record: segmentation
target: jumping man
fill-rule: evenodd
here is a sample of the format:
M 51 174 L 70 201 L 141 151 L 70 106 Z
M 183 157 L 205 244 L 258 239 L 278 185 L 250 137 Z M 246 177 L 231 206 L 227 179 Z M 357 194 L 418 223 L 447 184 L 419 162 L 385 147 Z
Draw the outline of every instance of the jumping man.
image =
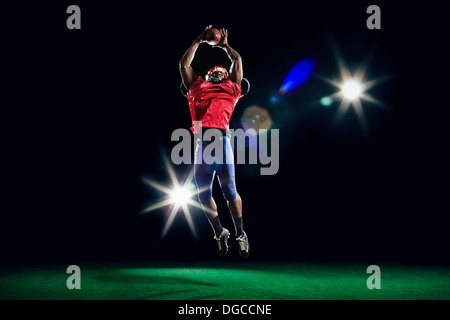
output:
M 229 71 L 220 66 L 215 66 L 210 69 L 204 79 L 200 76 L 196 76 L 191 64 L 198 46 L 205 41 L 205 32 L 213 26 L 209 25 L 203 31 L 194 41 L 181 58 L 179 66 L 183 84 L 188 91 L 188 101 L 193 125 L 191 129 L 195 134 L 202 133 L 209 129 L 219 130 L 221 136 L 220 140 L 223 147 L 223 161 L 216 161 L 211 164 L 195 161 L 194 168 L 194 176 L 198 191 L 198 196 L 204 212 L 214 231 L 214 238 L 217 242 L 220 256 L 224 257 L 228 251 L 228 239 L 231 233 L 226 228 L 222 227 L 217 210 L 216 204 L 212 196 L 212 189 L 214 177 L 217 172 L 221 189 L 226 200 L 234 223 L 236 239 L 241 257 L 247 258 L 249 254 L 249 244 L 247 236 L 243 229 L 242 214 L 242 201 L 236 190 L 234 163 L 234 158 L 230 142 L 229 123 L 237 101 L 242 97 L 241 90 L 241 82 L 243 77 L 242 60 L 238 52 L 231 48 L 228 42 L 228 29 L 220 29 L 222 39 L 216 46 L 224 49 L 231 61 L 231 65 Z M 195 156 L 197 160 L 205 148 L 212 141 L 201 141 L 197 139 Z M 201 121 L 201 126 L 196 125 Z

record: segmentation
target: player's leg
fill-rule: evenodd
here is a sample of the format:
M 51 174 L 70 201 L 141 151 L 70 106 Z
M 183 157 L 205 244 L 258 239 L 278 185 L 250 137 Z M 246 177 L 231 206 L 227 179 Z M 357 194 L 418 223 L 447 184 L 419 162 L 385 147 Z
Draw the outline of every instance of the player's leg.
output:
M 242 217 L 242 200 L 239 194 L 235 193 L 237 194 L 233 200 L 232 197 L 227 197 L 231 200 L 227 200 L 228 207 L 232 216 L 235 227 L 235 231 L 236 237 L 242 236 L 244 232 L 243 228 Z
M 236 240 L 238 244 L 240 256 L 244 258 L 248 257 L 250 249 L 248 238 L 243 228 L 242 204 L 242 200 L 236 190 L 234 179 L 229 179 L 230 174 L 225 173 L 233 171 L 235 170 L 229 167 L 233 165 L 224 165 L 224 168 L 219 175 L 219 180 L 224 196 L 227 201 L 228 206 L 233 219 L 234 224 L 235 228 Z
M 212 166 L 204 164 L 194 164 L 194 174 L 195 180 L 198 190 L 198 197 L 201 204 L 202 204 L 203 210 L 214 231 L 214 238 L 217 242 L 220 256 L 224 257 L 229 249 L 227 243 L 229 236 L 229 231 L 225 228 L 222 227 L 218 213 L 216 204 L 212 196 L 212 185 L 215 172 Z
M 224 196 L 226 200 L 234 223 L 236 239 L 238 243 L 240 256 L 245 258 L 248 257 L 250 249 L 247 236 L 243 228 L 242 204 L 242 200 L 237 192 L 235 180 L 235 171 L 232 151 L 230 141 L 224 136 L 224 147 L 225 163 L 216 169 L 219 178 L 219 182 Z
M 194 173 L 195 181 L 197 186 L 199 202 L 201 203 L 204 212 L 211 224 L 215 234 L 217 237 L 222 231 L 222 227 L 219 220 L 218 216 L 217 207 L 215 202 L 212 196 L 212 186 L 214 175 L 214 171 L 209 170 L 208 166 L 204 165 L 194 165 Z
M 240 196 L 237 192 L 233 173 L 234 171 L 232 165 L 224 165 L 224 167 L 218 174 L 220 184 L 224 197 L 227 201 L 227 204 L 231 214 L 234 224 L 235 228 L 235 232 L 236 238 L 240 236 L 244 233 L 242 219 L 242 200 Z

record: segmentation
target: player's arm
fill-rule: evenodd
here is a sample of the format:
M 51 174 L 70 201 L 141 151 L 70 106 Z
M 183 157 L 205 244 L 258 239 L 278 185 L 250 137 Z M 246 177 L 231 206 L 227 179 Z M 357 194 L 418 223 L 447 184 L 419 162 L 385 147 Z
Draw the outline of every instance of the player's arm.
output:
M 206 31 L 212 27 L 210 24 L 202 32 L 194 41 L 184 54 L 179 63 L 179 67 L 183 83 L 185 87 L 189 90 L 191 84 L 195 81 L 196 77 L 195 73 L 191 65 L 193 59 L 196 51 L 200 43 L 204 42 L 204 36 Z
M 240 86 L 242 81 L 243 76 L 243 72 L 242 59 L 239 53 L 231 47 L 228 43 L 228 29 L 220 29 L 222 37 L 220 43 L 216 45 L 225 50 L 232 63 L 231 64 L 229 72 L 230 80 L 231 80 Z

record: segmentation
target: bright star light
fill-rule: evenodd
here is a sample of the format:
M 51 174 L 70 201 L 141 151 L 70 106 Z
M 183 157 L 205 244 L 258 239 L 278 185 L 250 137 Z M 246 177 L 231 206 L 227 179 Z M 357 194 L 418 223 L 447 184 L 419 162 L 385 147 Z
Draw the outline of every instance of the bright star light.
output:
M 333 48 L 337 59 L 340 75 L 340 79 L 336 80 L 321 76 L 317 76 L 340 90 L 328 97 L 332 99 L 340 98 L 341 102 L 338 108 L 336 121 L 340 120 L 350 107 L 353 109 L 357 115 L 362 128 L 366 134 L 368 131 L 368 126 L 361 100 L 386 108 L 389 108 L 378 100 L 368 94 L 367 91 L 384 80 L 385 80 L 389 77 L 380 78 L 369 81 L 365 79 L 371 55 L 369 55 L 356 71 L 352 74 L 346 64 L 336 45 Z
M 181 206 L 187 204 L 189 201 L 191 197 L 191 191 L 188 190 L 181 187 L 179 187 L 172 190 L 172 192 L 170 194 L 171 200 L 176 204 Z
M 348 81 L 342 84 L 342 90 L 341 92 L 344 98 L 351 100 L 354 100 L 358 98 L 362 92 L 362 89 L 361 84 L 354 80 L 348 80 Z
M 207 211 L 211 212 L 212 210 L 206 207 L 203 207 L 199 202 L 194 200 L 193 197 L 202 191 L 192 187 L 194 178 L 193 169 L 190 172 L 187 178 L 183 181 L 179 181 L 166 156 L 164 157 L 165 166 L 172 184 L 171 186 L 165 186 L 149 179 L 143 179 L 144 182 L 155 189 L 160 191 L 166 195 L 159 200 L 159 201 L 150 205 L 142 210 L 140 214 L 145 214 L 164 207 L 169 207 L 167 219 L 163 229 L 161 237 L 165 236 L 170 228 L 178 212 L 182 211 L 188 223 L 189 228 L 194 236 L 197 237 L 197 233 L 193 221 L 190 210 L 189 205 Z

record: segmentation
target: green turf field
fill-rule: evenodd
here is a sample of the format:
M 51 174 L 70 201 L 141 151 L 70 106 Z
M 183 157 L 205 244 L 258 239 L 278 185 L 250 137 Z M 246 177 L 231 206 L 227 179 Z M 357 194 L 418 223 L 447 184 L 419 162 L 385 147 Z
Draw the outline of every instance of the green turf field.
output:
M 367 265 L 355 264 L 269 263 L 248 261 L 234 262 L 176 263 L 172 262 L 146 263 L 128 263 L 100 264 L 78 263 L 81 270 L 81 290 L 69 290 L 66 285 L 66 280 L 71 275 L 66 273 L 67 265 L 49 265 L 13 267 L 9 266 L 0 268 L 0 299 L 90 299 L 186 300 L 190 299 L 237 300 L 253 300 L 342 299 L 441 299 L 450 300 L 450 268 L 442 266 L 379 265 L 381 272 L 381 289 L 368 290 L 366 283 L 369 274 L 366 273 Z

